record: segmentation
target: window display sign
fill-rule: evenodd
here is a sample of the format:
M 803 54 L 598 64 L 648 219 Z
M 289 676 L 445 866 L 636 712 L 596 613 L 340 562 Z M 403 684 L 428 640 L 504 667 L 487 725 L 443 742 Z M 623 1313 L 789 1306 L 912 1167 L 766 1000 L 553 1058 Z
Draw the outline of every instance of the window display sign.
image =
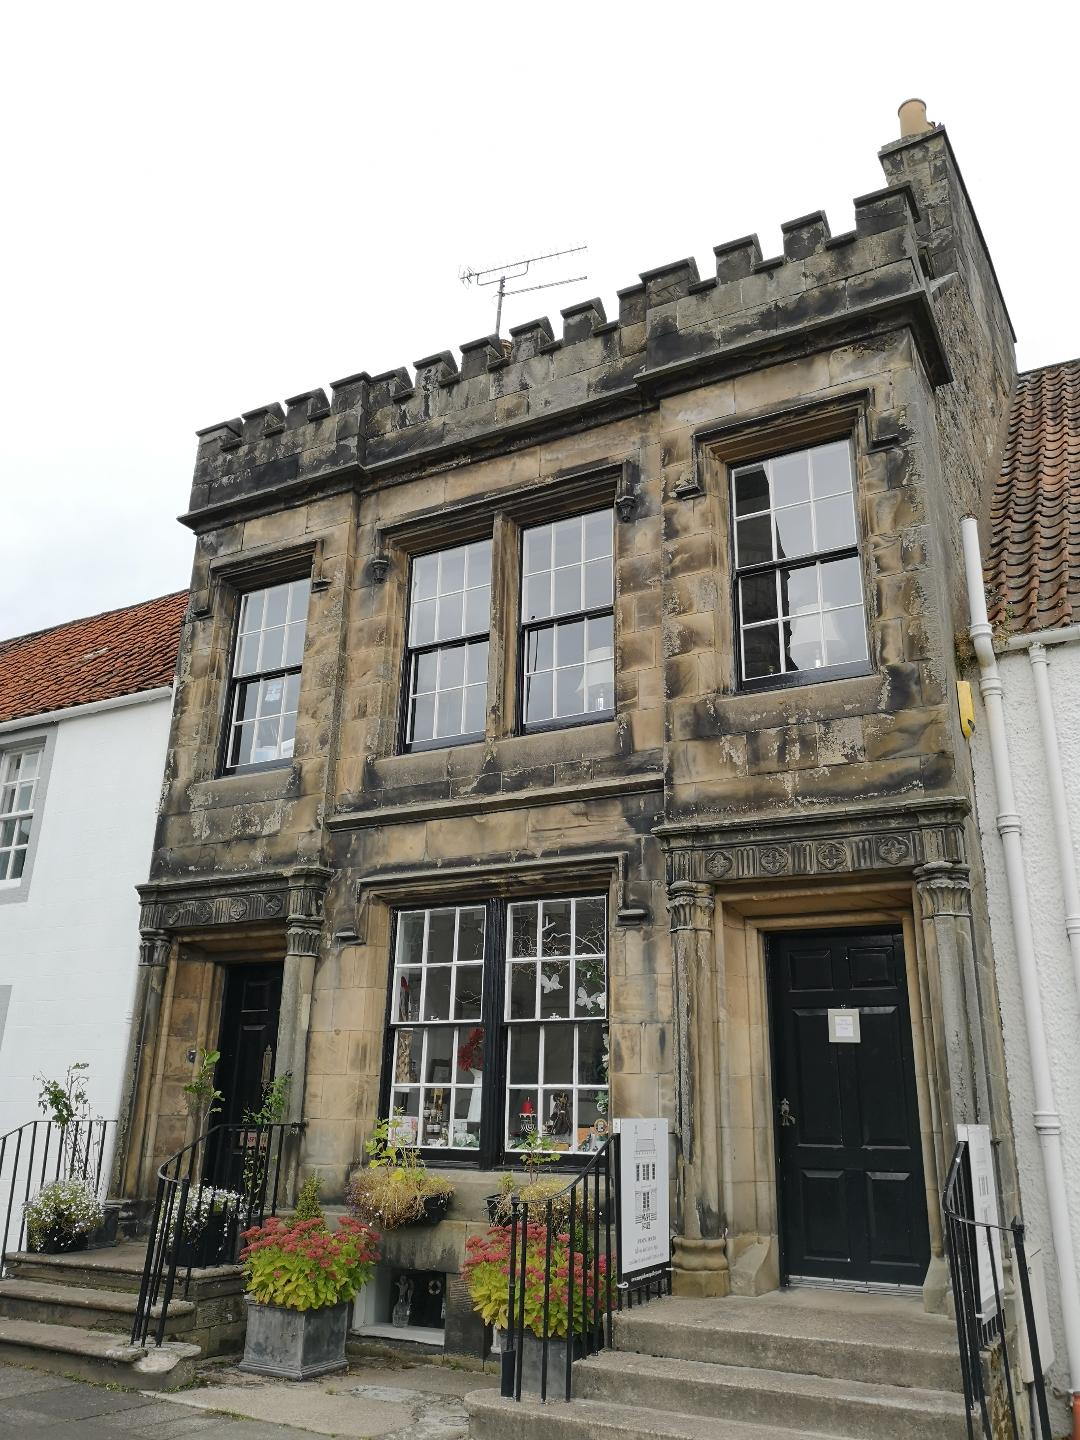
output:
M 631 1279 L 668 1266 L 671 1258 L 671 1242 L 669 1221 L 669 1167 L 668 1122 L 664 1119 L 624 1119 L 614 1122 L 618 1136 L 618 1259 L 619 1281 Z

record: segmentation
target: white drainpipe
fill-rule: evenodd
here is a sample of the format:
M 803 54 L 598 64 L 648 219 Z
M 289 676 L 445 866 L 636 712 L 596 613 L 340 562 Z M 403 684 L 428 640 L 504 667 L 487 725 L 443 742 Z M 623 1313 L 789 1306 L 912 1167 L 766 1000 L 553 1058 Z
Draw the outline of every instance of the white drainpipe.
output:
M 1002 843 L 1035 1100 L 1034 1123 L 1041 1149 L 1062 1308 L 1071 1389 L 1075 1397 L 1080 1390 L 1080 1300 L 1061 1143 L 1061 1122 L 1057 1112 L 1045 1029 L 1023 853 L 1021 820 L 1017 809 L 1008 745 L 1002 686 L 986 609 L 982 563 L 976 519 L 969 517 L 962 522 L 963 542 L 972 640 L 981 670 L 980 686 L 985 705 L 998 806 L 997 825 Z

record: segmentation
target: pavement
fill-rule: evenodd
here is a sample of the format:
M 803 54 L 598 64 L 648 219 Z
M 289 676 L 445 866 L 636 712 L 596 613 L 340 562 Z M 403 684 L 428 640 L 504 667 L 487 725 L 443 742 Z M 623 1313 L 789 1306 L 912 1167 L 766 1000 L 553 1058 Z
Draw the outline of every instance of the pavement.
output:
M 313 1435 L 351 1440 L 464 1440 L 469 1430 L 463 1395 L 481 1388 L 498 1389 L 497 1376 L 432 1364 L 413 1364 L 398 1360 L 355 1362 L 347 1374 L 301 1383 L 283 1382 L 244 1374 L 233 1367 L 207 1366 L 195 1387 L 168 1395 L 114 1389 L 48 1373 L 0 1364 L 0 1440 L 46 1440 L 169 1440 L 203 1436 L 207 1440 L 302 1440 Z

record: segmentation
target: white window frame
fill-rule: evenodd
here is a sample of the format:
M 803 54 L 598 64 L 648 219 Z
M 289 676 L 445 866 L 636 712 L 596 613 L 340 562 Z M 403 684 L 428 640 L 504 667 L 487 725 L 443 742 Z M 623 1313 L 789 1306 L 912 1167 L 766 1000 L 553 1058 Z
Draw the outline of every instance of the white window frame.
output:
M 25 848 L 21 875 L 11 877 L 10 848 L 0 851 L 0 904 L 25 900 L 28 895 L 41 830 L 56 730 L 54 726 L 46 729 L 0 732 L 0 798 L 9 772 L 10 757 L 29 752 L 39 753 L 37 773 L 33 780 L 33 793 L 29 815 L 30 822 L 28 843 Z M 4 820 L 15 818 L 15 811 L 0 818 L 0 835 Z

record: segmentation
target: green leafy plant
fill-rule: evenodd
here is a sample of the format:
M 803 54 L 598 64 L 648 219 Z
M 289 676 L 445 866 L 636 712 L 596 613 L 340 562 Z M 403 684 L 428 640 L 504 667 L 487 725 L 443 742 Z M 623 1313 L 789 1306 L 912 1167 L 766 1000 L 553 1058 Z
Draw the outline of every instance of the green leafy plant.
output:
M 348 1215 L 339 1219 L 338 1230 L 331 1232 L 320 1218 L 285 1222 L 276 1217 L 243 1233 L 245 1247 L 241 1252 L 249 1296 L 258 1303 L 305 1311 L 349 1302 L 371 1278 L 378 1257 L 376 1233 Z
M 542 1168 L 558 1159 L 561 1152 L 555 1140 L 548 1134 L 533 1130 L 528 1133 L 515 1148 L 517 1154 L 521 1156 L 531 1183 L 535 1183 L 539 1180 Z
M 190 1186 L 182 1213 L 179 1204 L 175 1205 L 170 1216 L 167 1234 L 169 1246 L 173 1245 L 179 1230 L 181 1240 L 193 1242 L 197 1241 L 215 1217 L 224 1217 L 226 1222 L 241 1213 L 244 1203 L 242 1195 L 236 1191 L 216 1189 L 209 1184 Z M 183 1213 L 183 1225 L 179 1223 Z
M 103 1221 L 103 1211 L 92 1186 L 84 1180 L 61 1179 L 44 1186 L 37 1196 L 24 1206 L 29 1249 L 33 1251 L 53 1250 L 62 1251 L 76 1248 Z
M 287 1112 L 292 1079 L 291 1072 L 284 1072 L 271 1080 L 264 1088 L 260 1106 L 255 1109 L 244 1109 L 243 1123 L 257 1129 L 257 1143 L 248 1145 L 245 1155 L 242 1180 L 243 1194 L 252 1198 L 252 1209 L 259 1204 L 258 1188 L 269 1167 L 272 1133 L 265 1128 L 282 1123 Z
M 424 1218 L 427 1201 L 441 1197 L 447 1203 L 454 1193 L 454 1187 L 449 1181 L 430 1172 L 415 1149 L 400 1143 L 397 1128 L 391 1120 L 385 1119 L 375 1125 L 371 1139 L 365 1145 L 369 1163 L 352 1178 L 346 1198 L 356 1217 L 366 1224 L 389 1230 Z
M 536 1176 L 522 1185 L 516 1185 L 514 1175 L 509 1172 L 503 1176 L 496 1201 L 491 1210 L 491 1218 L 497 1225 L 508 1225 L 512 1219 L 514 1199 L 528 1203 L 533 1221 L 543 1218 L 546 1224 L 546 1203 L 551 1200 L 551 1223 L 557 1229 L 565 1229 L 569 1223 L 569 1195 L 566 1191 L 568 1182 L 564 1175 Z
M 568 1233 L 552 1234 L 547 1335 L 551 1338 L 564 1338 L 570 1330 L 575 1335 L 583 1334 L 605 1310 L 614 1291 L 605 1256 L 598 1256 L 596 1262 L 576 1247 L 573 1259 L 574 1293 L 572 1312 L 569 1304 L 570 1250 Z M 503 1227 L 491 1227 L 485 1235 L 470 1237 L 466 1242 L 466 1259 L 462 1270 L 473 1306 L 487 1324 L 506 1329 L 511 1251 L 511 1233 Z M 525 1326 L 538 1338 L 544 1338 L 544 1275 L 548 1231 L 545 1225 L 529 1224 L 526 1239 L 524 1313 Z M 600 1283 L 594 1288 L 594 1276 L 598 1274 Z M 520 1286 L 520 1250 L 517 1259 Z
M 70 1178 L 86 1173 L 90 1166 L 90 1152 L 91 1146 L 88 1062 L 76 1062 L 69 1066 L 63 1081 L 40 1075 L 35 1076 L 41 1087 L 38 1097 L 38 1107 L 61 1132 L 60 1143 L 64 1169 Z
M 302 1185 L 298 1195 L 293 1218 L 297 1221 L 304 1221 L 313 1219 L 324 1220 L 324 1214 L 319 1199 L 319 1193 L 321 1186 L 321 1178 L 316 1174 L 311 1174 Z
M 203 1134 L 211 1115 L 218 1112 L 225 1095 L 215 1087 L 214 1080 L 216 1068 L 220 1060 L 220 1052 L 199 1049 L 195 1069 L 191 1080 L 182 1087 L 189 1112 L 196 1123 L 197 1134 Z

